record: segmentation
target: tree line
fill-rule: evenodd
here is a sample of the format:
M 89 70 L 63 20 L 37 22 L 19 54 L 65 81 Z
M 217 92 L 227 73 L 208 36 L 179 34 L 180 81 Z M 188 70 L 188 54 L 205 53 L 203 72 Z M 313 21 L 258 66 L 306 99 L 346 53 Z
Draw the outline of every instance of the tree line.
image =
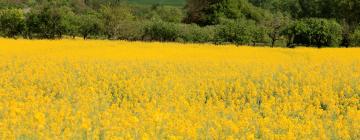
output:
M 221 44 L 230 43 L 238 45 L 261 45 L 294 47 L 298 45 L 322 47 L 339 46 L 347 47 L 360 45 L 360 0 L 289 0 L 285 1 L 281 0 L 187 0 L 186 5 L 182 7 L 169 6 L 157 4 L 149 5 L 139 5 L 129 4 L 124 0 L 21 0 L 13 1 L 1 0 L 0 5 L 0 34 L 4 37 L 12 38 L 43 39 L 54 39 L 82 37 L 84 39 L 94 38 L 99 39 L 124 40 L 161 41 L 166 41 L 200 43 L 210 43 Z

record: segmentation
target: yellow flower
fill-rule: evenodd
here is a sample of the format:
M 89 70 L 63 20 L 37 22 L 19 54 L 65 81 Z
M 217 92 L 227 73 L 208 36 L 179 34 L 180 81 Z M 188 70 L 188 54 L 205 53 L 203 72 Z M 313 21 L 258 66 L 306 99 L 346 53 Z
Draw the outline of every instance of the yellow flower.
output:
M 255 47 L 238 47 L 230 45 L 218 46 L 207 44 L 190 44 L 93 40 L 16 40 L 0 38 L 0 139 L 146 139 L 290 139 L 360 139 L 359 85 L 360 81 L 360 48 L 343 49 L 339 48 L 323 49 L 301 48 L 294 49 Z

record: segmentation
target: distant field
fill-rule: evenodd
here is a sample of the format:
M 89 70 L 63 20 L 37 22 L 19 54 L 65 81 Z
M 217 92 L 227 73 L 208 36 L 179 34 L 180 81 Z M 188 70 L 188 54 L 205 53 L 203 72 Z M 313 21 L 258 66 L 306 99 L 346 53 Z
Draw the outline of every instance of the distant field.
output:
M 81 40 L 16 40 L 0 39 L 0 139 L 18 139 L 22 140 L 43 139 L 110 139 L 145 139 L 207 139 L 211 140 L 256 139 L 360 139 L 360 48 L 347 49 L 335 48 L 318 49 L 308 48 L 287 49 L 281 48 L 218 46 L 202 44 L 152 43 L 119 41 Z
M 181 6 L 185 5 L 186 0 L 129 0 L 130 3 L 141 4 L 149 5 L 154 4 L 162 4 L 166 5 Z

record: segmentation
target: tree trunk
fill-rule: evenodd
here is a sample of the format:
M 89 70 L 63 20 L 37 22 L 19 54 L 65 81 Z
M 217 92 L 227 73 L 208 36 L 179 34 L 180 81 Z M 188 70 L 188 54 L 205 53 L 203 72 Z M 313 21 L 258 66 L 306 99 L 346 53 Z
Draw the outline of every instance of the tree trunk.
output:
M 273 38 L 271 44 L 272 49 L 275 45 L 276 39 Z
M 108 40 L 111 40 L 112 39 L 112 35 L 110 34 L 107 35 Z

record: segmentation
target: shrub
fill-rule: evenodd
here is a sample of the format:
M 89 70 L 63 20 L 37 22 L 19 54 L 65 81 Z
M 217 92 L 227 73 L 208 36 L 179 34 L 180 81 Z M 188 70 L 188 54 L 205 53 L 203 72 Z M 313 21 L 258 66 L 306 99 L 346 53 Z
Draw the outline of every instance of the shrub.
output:
M 131 41 L 138 40 L 143 40 L 144 33 L 144 29 L 147 27 L 148 23 L 149 22 L 143 21 L 124 21 L 120 23 L 120 29 L 119 27 L 117 34 L 116 32 L 117 39 L 124 40 L 133 40 Z
M 213 41 L 215 33 L 215 26 L 209 26 L 201 27 L 195 24 L 191 24 L 187 25 L 188 24 L 186 24 L 180 25 L 180 29 L 179 27 L 180 33 L 179 31 L 180 37 L 181 39 L 186 42 L 200 43 L 211 42 Z
M 144 34 L 146 40 L 159 41 L 175 41 L 179 36 L 179 32 L 177 24 L 173 23 L 158 21 L 154 21 L 156 22 L 151 23 L 145 27 Z
M 253 34 L 255 27 L 255 22 L 247 20 L 229 20 L 224 23 L 217 29 L 216 34 L 215 41 L 217 44 L 226 43 L 236 43 L 234 44 L 239 45 L 250 44 L 253 40 L 254 34 Z

